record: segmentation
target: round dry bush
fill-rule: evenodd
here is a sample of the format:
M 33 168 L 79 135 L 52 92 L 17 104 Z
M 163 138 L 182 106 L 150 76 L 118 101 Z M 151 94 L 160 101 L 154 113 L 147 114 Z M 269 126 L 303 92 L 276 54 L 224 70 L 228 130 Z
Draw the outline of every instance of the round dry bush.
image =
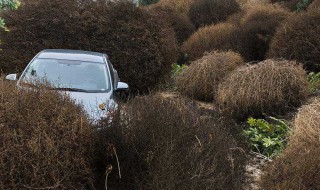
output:
M 239 11 L 240 11 L 240 7 L 236 0 L 196 0 L 191 6 L 189 11 L 189 15 L 190 19 L 194 24 L 197 28 L 217 23 L 224 21 L 231 15 Z
M 245 64 L 243 60 L 239 54 L 230 51 L 228 52 L 213 52 L 209 53 L 200 59 L 191 63 L 192 64 L 181 73 L 181 74 L 176 77 L 176 85 L 179 91 L 183 94 L 185 94 L 192 98 L 200 100 L 212 101 L 215 97 L 219 85 L 225 77 L 238 67 Z
M 320 189 L 320 177 L 319 172 L 320 168 L 319 164 L 320 160 L 319 156 L 320 152 L 320 100 L 318 97 L 310 104 L 303 107 L 299 112 L 294 122 L 294 128 L 293 135 L 290 137 L 287 148 L 284 150 L 283 154 L 279 157 L 266 169 L 265 173 L 262 177 L 261 184 L 262 189 L 274 189 L 278 190 L 287 189 L 299 189 L 303 190 L 316 189 Z
M 162 6 L 168 6 L 174 9 L 180 13 L 182 14 L 186 14 L 188 13 L 191 6 L 193 2 L 197 1 L 195 0 L 173 0 L 175 1 L 171 0 L 161 0 L 157 3 L 160 4 Z
M 106 129 L 104 138 L 116 147 L 121 169 L 122 178 L 119 179 L 117 167 L 115 169 L 114 174 L 109 177 L 110 188 L 115 187 L 121 189 L 193 189 L 197 190 L 216 189 L 241 189 L 242 185 L 244 168 L 246 163 L 246 157 L 238 142 L 228 130 L 236 126 L 233 122 L 220 119 L 215 119 L 209 120 L 201 119 L 199 114 L 193 103 L 180 97 L 176 98 L 165 98 L 159 95 L 153 95 L 145 97 L 139 97 L 128 103 L 118 125 Z M 116 159 L 109 157 L 107 165 L 109 164 L 116 165 Z
M 320 72 L 320 54 L 319 50 L 320 44 L 320 27 L 319 23 L 320 17 L 320 9 L 312 9 L 312 10 L 298 14 L 293 15 L 286 20 L 282 27 L 279 28 L 274 37 L 271 43 L 270 48 L 268 55 L 269 58 L 283 58 L 291 60 L 295 60 L 303 63 L 305 69 L 309 71 Z
M 165 22 L 160 19 L 155 18 L 146 11 L 137 7 L 128 1 L 112 1 L 102 0 L 98 1 L 86 0 L 81 0 L 81 5 L 78 0 L 67 0 L 63 1 L 59 0 L 29 0 L 23 2 L 17 11 L 3 11 L 0 17 L 6 20 L 6 25 L 11 32 L 0 31 L 1 47 L 0 57 L 1 61 L 0 68 L 5 72 L 12 72 L 21 71 L 32 58 L 40 51 L 44 49 L 76 49 L 100 52 L 108 54 L 112 63 L 118 71 L 122 81 L 129 83 L 131 90 L 135 92 L 146 92 L 155 87 L 162 77 L 170 71 L 172 63 L 176 62 L 178 53 L 174 30 Z
M 160 3 L 156 3 L 158 4 L 154 4 L 151 6 L 146 7 L 149 11 L 150 13 L 155 15 L 158 19 L 164 20 L 172 26 L 175 32 L 178 43 L 178 44 L 182 44 L 195 30 L 195 28 L 191 21 L 189 19 L 187 15 L 179 12 L 173 8 L 167 5 L 164 5 Z
M 298 7 L 299 2 L 300 3 L 304 3 L 303 2 L 302 0 L 275 0 L 271 3 L 273 3 L 282 7 L 290 11 L 297 11 Z M 310 0 L 306 3 L 309 3 L 313 0 Z M 305 9 L 304 7 L 303 9 Z
M 237 1 L 243 10 L 244 9 L 245 9 L 252 6 L 256 6 L 270 4 L 270 0 L 237 0 Z
M 261 61 L 265 59 L 265 56 L 269 48 L 270 43 L 274 34 L 275 34 L 277 29 L 281 24 L 287 17 L 289 13 L 283 9 L 277 6 L 269 5 L 262 5 L 258 6 L 253 6 L 246 10 L 246 12 L 240 23 L 240 28 L 238 36 L 238 45 L 239 51 L 246 61 Z
M 200 28 L 184 42 L 181 48 L 182 52 L 187 53 L 188 60 L 193 61 L 203 56 L 205 52 L 210 52 L 214 50 L 222 50 L 226 51 L 232 49 L 236 44 L 235 40 L 236 36 L 237 27 L 232 24 L 226 23 L 220 23 L 220 24 L 208 26 Z
M 240 68 L 229 75 L 223 83 L 219 87 L 217 95 L 217 100 L 223 114 L 233 117 L 240 120 L 250 117 L 259 117 L 265 115 L 281 114 L 301 105 L 301 104 L 306 98 L 308 94 L 308 84 L 306 74 L 302 66 L 293 61 L 288 61 L 284 60 L 280 61 L 274 60 L 268 60 L 246 67 Z
M 0 189 L 93 189 L 93 183 L 94 177 L 91 169 L 92 149 L 92 132 L 85 114 L 80 107 L 75 105 L 73 101 L 55 91 L 49 91 L 42 87 L 35 89 L 19 89 L 14 85 L 0 82 L 0 170 Z
M 320 0 L 313 0 L 313 2 L 308 6 L 308 10 L 315 9 L 313 8 L 319 9 L 320 5 Z

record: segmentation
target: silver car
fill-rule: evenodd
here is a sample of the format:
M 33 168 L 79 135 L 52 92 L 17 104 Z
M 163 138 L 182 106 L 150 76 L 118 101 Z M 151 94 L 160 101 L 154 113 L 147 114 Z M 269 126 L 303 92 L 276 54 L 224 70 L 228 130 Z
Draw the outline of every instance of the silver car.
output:
M 90 119 L 96 121 L 105 116 L 108 108 L 117 108 L 117 100 L 116 92 L 125 91 L 129 88 L 127 84 L 119 81 L 119 78 L 117 72 L 113 67 L 107 55 L 106 54 L 86 51 L 72 50 L 43 50 L 35 56 L 25 69 L 18 80 L 16 85 L 21 86 L 22 83 L 29 83 L 33 81 L 38 81 L 49 82 L 53 89 L 66 93 L 79 104 L 82 104 Z M 16 81 L 17 79 L 17 74 L 11 74 L 6 76 L 6 79 Z

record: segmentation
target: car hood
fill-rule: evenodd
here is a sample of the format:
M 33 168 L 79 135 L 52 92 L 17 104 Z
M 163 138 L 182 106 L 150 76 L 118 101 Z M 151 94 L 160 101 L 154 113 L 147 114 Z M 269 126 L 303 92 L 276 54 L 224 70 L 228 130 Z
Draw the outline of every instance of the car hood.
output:
M 77 104 L 82 105 L 84 109 L 88 115 L 90 120 L 98 121 L 100 118 L 106 116 L 106 111 L 111 108 L 115 108 L 116 104 L 112 97 L 112 92 L 102 93 L 93 93 L 77 92 L 67 91 L 66 93 L 73 99 L 75 100 Z M 107 110 L 101 110 L 100 105 L 102 105 L 103 103 L 106 109 Z

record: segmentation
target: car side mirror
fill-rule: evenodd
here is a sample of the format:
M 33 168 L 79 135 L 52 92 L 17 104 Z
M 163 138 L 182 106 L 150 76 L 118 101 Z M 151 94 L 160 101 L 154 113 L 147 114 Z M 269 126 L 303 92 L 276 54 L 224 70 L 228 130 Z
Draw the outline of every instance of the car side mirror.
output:
M 17 74 L 10 74 L 5 77 L 6 80 L 15 81 L 17 80 Z
M 122 82 L 118 82 L 117 89 L 116 87 L 115 92 L 120 92 L 129 90 L 129 88 L 128 84 Z

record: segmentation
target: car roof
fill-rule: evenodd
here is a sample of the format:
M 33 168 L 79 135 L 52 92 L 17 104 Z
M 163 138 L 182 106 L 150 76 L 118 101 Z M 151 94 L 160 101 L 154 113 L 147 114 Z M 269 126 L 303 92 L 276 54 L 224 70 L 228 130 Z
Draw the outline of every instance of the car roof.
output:
M 48 49 L 41 51 L 37 56 L 37 58 L 44 59 L 54 59 L 71 60 L 78 61 L 91 62 L 104 63 L 105 54 L 101 53 L 93 52 L 89 51 L 75 50 L 55 49 Z

